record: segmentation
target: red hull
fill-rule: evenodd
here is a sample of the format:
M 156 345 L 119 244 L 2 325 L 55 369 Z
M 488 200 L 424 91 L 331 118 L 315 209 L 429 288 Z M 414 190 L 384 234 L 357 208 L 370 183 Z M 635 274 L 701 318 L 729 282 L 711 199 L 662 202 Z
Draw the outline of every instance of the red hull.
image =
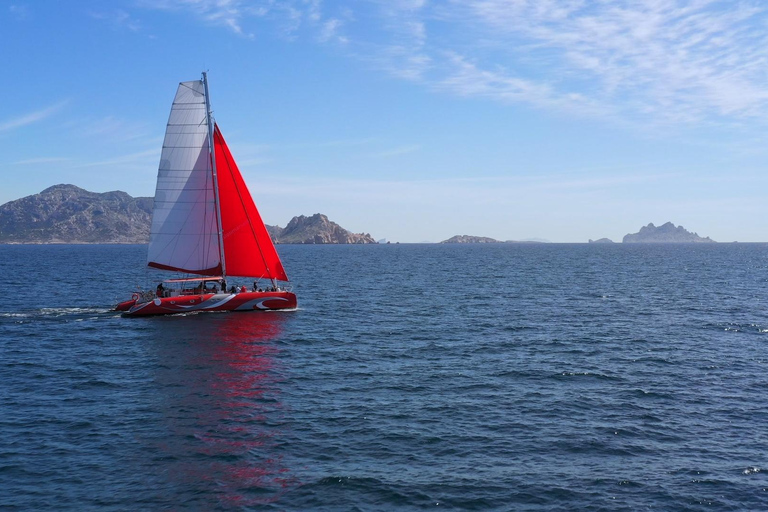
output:
M 138 316 L 165 315 L 199 311 L 258 311 L 295 309 L 297 305 L 297 300 L 294 293 L 285 291 L 276 291 L 274 292 L 245 292 L 234 294 L 227 293 L 192 295 L 183 295 L 171 297 L 157 298 L 147 302 L 140 302 L 133 300 L 122 302 L 116 306 L 115 311 L 123 311 L 123 316 Z

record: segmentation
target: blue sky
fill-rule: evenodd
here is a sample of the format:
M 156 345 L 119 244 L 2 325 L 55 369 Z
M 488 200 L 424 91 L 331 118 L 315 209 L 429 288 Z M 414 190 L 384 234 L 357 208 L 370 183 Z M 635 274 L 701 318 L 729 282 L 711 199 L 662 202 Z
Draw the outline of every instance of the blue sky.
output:
M 348 229 L 400 242 L 439 241 L 459 233 L 506 239 L 544 238 L 554 242 L 579 242 L 605 237 L 616 240 L 648 223 L 673 222 L 719 241 L 768 241 L 768 131 L 768 4 L 761 1 L 668 0 L 389 0 L 327 1 L 168 0 L 60 1 L 0 1 L 0 61 L 4 74 L 0 115 L 0 205 L 59 183 L 71 183 L 92 191 L 123 190 L 135 196 L 152 196 L 162 139 L 176 85 L 208 70 L 213 111 L 267 224 L 285 225 L 293 215 L 321 212 Z

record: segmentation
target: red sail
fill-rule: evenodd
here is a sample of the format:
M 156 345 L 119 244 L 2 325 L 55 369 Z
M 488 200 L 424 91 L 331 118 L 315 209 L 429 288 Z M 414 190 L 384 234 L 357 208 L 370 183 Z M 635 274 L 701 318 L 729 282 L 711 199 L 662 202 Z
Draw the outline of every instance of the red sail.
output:
M 215 125 L 214 134 L 215 159 L 216 163 L 221 217 L 224 259 L 226 263 L 226 275 L 231 276 L 268 278 L 286 281 L 288 280 L 276 250 L 237 166 L 217 125 Z

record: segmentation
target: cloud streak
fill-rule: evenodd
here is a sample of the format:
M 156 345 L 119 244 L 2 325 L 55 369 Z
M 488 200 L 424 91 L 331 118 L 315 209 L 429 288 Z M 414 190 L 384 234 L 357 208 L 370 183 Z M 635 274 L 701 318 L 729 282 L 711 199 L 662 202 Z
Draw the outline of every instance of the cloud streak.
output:
M 32 165 L 50 163 L 57 163 L 70 161 L 71 159 L 67 157 L 37 157 L 39 158 L 34 158 L 16 161 L 9 164 L 12 165 Z
M 73 167 L 78 168 L 82 168 L 117 165 L 130 164 L 141 164 L 143 165 L 149 162 L 154 162 L 159 161 L 160 153 L 160 149 L 159 148 L 118 156 L 114 158 L 97 161 L 82 163 Z
M 611 2 L 587 2 L 576 0 L 477 0 L 458 4 L 452 16 L 459 14 L 476 36 L 483 36 L 498 57 L 492 59 L 479 48 L 471 48 L 477 63 L 468 71 L 466 61 L 455 59 L 454 73 L 445 80 L 456 93 L 479 94 L 470 87 L 474 79 L 487 86 L 478 93 L 503 101 L 516 100 L 559 109 L 575 107 L 594 112 L 637 115 L 675 122 L 696 122 L 709 117 L 746 118 L 763 115 L 768 107 L 765 70 L 768 63 L 768 33 L 764 30 L 768 17 L 767 9 L 744 3 L 727 4 L 713 0 L 618 0 Z
M 206 23 L 216 26 L 224 27 L 236 34 L 251 39 L 255 38 L 256 23 L 265 21 L 274 25 L 272 30 L 289 39 L 294 39 L 302 28 L 307 27 L 313 32 L 315 40 L 321 43 L 346 43 L 349 39 L 340 31 L 346 21 L 341 17 L 325 16 L 321 0 L 288 0 L 277 2 L 270 0 L 158 0 L 152 1 L 142 0 L 139 5 L 145 8 L 188 13 Z
M 607 117 L 628 122 L 680 124 L 737 122 L 768 117 L 768 6 L 753 1 L 729 2 L 718 0 L 450 0 L 441 3 L 422 0 L 375 0 L 341 5 L 319 0 L 254 1 L 236 0 L 160 0 L 143 6 L 190 13 L 208 23 L 226 28 L 236 34 L 252 36 L 258 22 L 292 41 L 302 37 L 320 44 L 334 44 L 349 56 L 404 80 L 420 84 L 438 93 L 481 98 L 505 104 L 520 104 L 570 114 Z
M 0 121 L 0 133 L 9 131 L 42 121 L 56 113 L 68 103 L 68 100 L 65 100 L 43 109 L 39 110 L 11 119 L 4 121 Z
M 555 111 L 657 123 L 688 123 L 733 121 L 765 117 L 768 112 L 768 8 L 755 3 L 708 0 L 624 0 L 589 2 L 582 0 L 454 0 L 446 4 L 433 5 L 422 2 L 381 3 L 380 15 L 386 19 L 386 34 L 369 47 L 368 59 L 395 76 L 421 83 L 436 91 L 466 97 L 480 97 L 507 104 L 524 104 Z
M 89 15 L 93 18 L 99 20 L 103 20 L 111 24 L 113 28 L 118 29 L 124 28 L 136 33 L 141 30 L 141 25 L 139 21 L 134 18 L 127 12 L 121 9 L 117 9 L 109 12 L 90 12 Z

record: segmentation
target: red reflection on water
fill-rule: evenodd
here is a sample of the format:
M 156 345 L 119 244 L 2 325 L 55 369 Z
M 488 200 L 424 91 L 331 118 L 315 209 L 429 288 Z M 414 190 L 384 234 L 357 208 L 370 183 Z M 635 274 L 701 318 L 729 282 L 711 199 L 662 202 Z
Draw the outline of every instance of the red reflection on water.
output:
M 174 360 L 167 363 L 173 381 L 168 388 L 177 391 L 168 401 L 167 419 L 173 433 L 171 439 L 173 455 L 180 459 L 174 476 L 194 493 L 213 493 L 211 498 L 229 505 L 254 505 L 273 502 L 297 483 L 283 462 L 279 447 L 285 421 L 280 394 L 280 384 L 284 379 L 277 344 L 287 317 L 285 313 L 231 313 L 211 316 L 183 324 L 182 331 L 190 340 L 186 346 L 178 346 Z

